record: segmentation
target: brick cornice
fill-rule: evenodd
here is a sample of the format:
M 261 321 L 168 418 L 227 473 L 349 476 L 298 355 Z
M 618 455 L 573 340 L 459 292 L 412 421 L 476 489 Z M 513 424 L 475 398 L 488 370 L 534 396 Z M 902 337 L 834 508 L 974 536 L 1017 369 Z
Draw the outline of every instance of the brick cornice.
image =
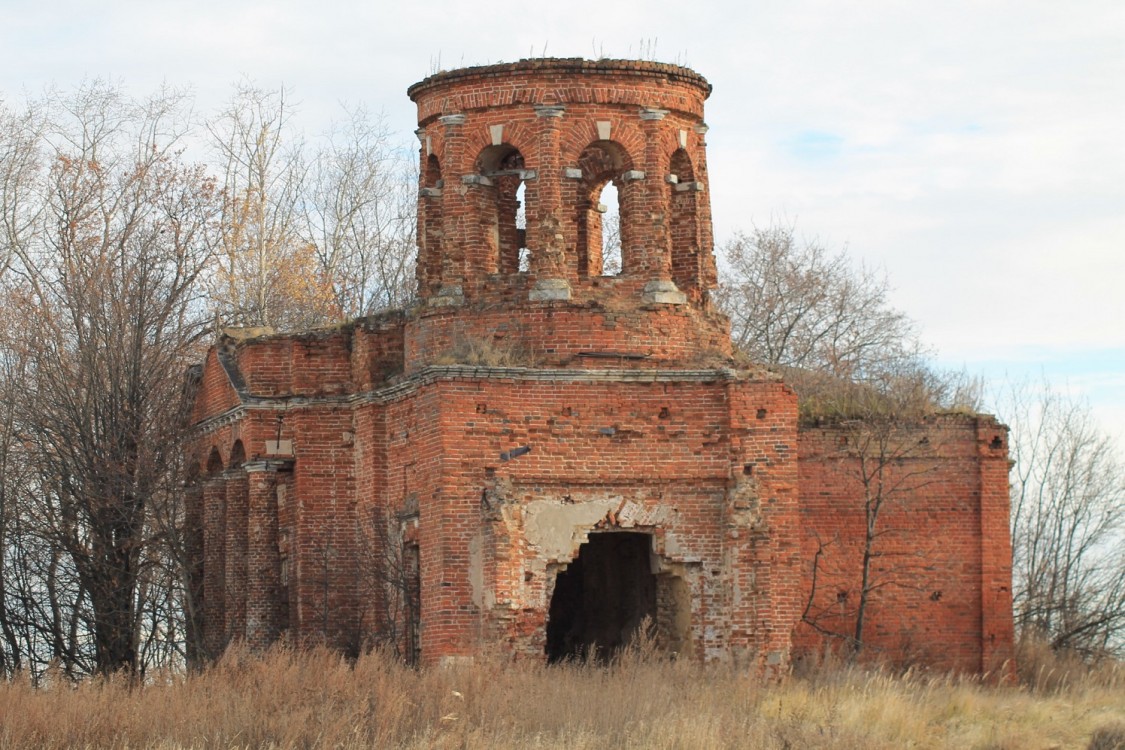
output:
M 416 392 L 421 388 L 440 381 L 477 380 L 492 379 L 531 382 L 570 383 L 648 383 L 770 381 L 782 381 L 779 375 L 763 370 L 756 371 L 722 368 L 666 370 L 644 370 L 621 368 L 583 369 L 504 367 L 465 365 L 431 365 L 389 386 L 351 394 L 312 396 L 283 396 L 265 397 L 242 393 L 242 404 L 198 423 L 191 428 L 194 435 L 206 434 L 243 419 L 250 410 L 287 410 L 319 406 L 345 406 L 352 407 L 369 404 L 386 404 Z

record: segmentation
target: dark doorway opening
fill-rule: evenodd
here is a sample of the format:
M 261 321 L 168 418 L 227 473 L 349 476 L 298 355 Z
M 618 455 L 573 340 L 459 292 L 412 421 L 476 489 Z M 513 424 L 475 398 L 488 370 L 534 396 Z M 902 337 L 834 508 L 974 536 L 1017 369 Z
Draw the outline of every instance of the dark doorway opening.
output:
M 650 568 L 650 535 L 630 532 L 593 533 L 566 569 L 558 574 L 548 614 L 546 652 L 549 662 L 571 659 L 605 661 L 628 642 L 646 619 L 653 623 L 656 618 L 656 579 Z

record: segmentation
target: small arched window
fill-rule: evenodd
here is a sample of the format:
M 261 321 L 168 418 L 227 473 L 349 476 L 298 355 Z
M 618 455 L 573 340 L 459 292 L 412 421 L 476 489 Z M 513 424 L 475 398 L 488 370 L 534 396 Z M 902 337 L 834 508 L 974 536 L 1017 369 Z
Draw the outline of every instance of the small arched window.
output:
M 218 448 L 213 446 L 209 454 L 205 471 L 208 476 L 215 476 L 219 474 L 223 471 L 223 462 L 220 454 Z
M 477 162 L 478 173 L 482 179 L 480 186 L 482 191 L 480 209 L 485 241 L 489 247 L 492 271 L 507 274 L 519 272 L 526 247 L 526 216 L 524 179 L 525 173 L 524 157 L 517 149 L 508 144 L 487 147 L 481 154 Z
M 526 181 L 521 181 L 516 194 L 517 207 L 516 220 L 518 243 L 518 272 L 525 273 L 530 270 L 530 252 L 527 246 L 526 186 Z
M 692 161 L 684 149 L 678 149 L 672 155 L 669 166 L 670 213 L 671 266 L 673 280 L 682 291 L 698 288 L 700 281 L 700 260 L 698 224 L 697 217 L 700 185 L 696 182 Z
M 443 260 L 443 206 L 442 195 L 444 184 L 440 163 L 436 155 L 432 154 L 426 159 L 422 182 L 420 216 L 421 230 L 419 234 L 420 255 L 418 265 L 420 286 L 435 292 L 441 286 L 441 271 Z
M 601 140 L 591 144 L 579 155 L 578 166 L 581 174 L 575 219 L 577 231 L 577 254 L 578 276 L 583 277 L 623 274 L 630 270 L 629 243 L 631 232 L 631 216 L 630 207 L 635 197 L 634 184 L 624 179 L 631 168 L 631 161 L 627 152 L 616 142 Z
M 616 276 L 622 272 L 621 220 L 619 192 L 614 182 L 610 180 L 602 188 L 597 209 L 601 215 L 600 227 L 601 237 L 601 276 Z

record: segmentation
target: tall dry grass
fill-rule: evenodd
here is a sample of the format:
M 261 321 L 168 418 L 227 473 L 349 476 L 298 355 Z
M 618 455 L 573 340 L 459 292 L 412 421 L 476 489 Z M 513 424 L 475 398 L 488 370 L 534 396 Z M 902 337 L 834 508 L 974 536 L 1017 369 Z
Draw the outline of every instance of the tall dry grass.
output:
M 609 667 L 551 666 L 492 657 L 461 666 L 414 671 L 377 652 L 352 663 L 326 650 L 297 651 L 280 648 L 258 658 L 236 649 L 211 668 L 195 675 L 167 675 L 139 688 L 122 679 L 93 680 L 74 685 L 58 679 L 38 689 L 21 680 L 0 684 L 0 748 L 568 748 L 989 748 L 1110 748 L 1125 735 L 1125 681 L 1121 672 L 1072 677 L 1065 685 L 991 687 L 967 678 L 821 667 L 813 675 L 764 684 L 736 668 L 664 661 L 645 654 L 628 654 Z

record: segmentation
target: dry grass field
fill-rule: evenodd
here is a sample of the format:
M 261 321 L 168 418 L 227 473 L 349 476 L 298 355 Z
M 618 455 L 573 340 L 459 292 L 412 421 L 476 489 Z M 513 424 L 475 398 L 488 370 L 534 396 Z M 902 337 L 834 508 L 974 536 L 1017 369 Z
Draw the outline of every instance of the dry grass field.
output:
M 326 650 L 298 651 L 278 649 L 261 658 L 234 651 L 208 671 L 188 676 L 166 676 L 137 687 L 122 679 L 92 680 L 75 685 L 60 680 L 36 689 L 20 680 L 0 684 L 0 748 L 553 748 L 575 750 L 586 748 L 949 748 L 953 749 L 1125 748 L 1125 670 L 1117 663 L 1090 670 L 1027 654 L 1020 685 L 994 687 L 973 679 L 913 672 L 903 674 L 826 665 L 811 674 L 764 683 L 732 668 L 665 661 L 642 653 L 627 654 L 611 666 L 602 668 L 514 663 L 498 657 L 463 666 L 415 671 L 375 653 L 350 662 Z

